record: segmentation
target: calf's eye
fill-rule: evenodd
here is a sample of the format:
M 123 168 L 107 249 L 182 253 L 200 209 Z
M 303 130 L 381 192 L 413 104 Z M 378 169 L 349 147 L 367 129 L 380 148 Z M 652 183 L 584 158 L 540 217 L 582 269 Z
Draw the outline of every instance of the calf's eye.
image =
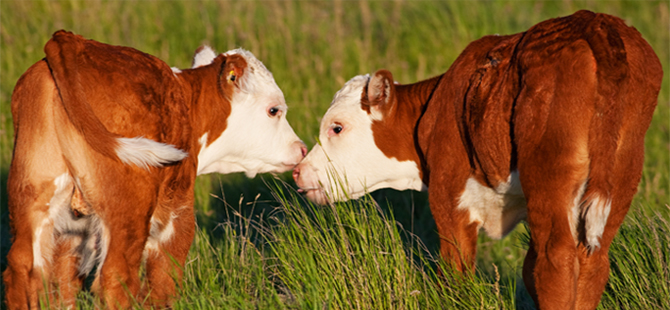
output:
M 338 123 L 333 123 L 328 127 L 327 134 L 328 138 L 339 135 L 344 129 L 343 125 L 342 125 Z
M 268 114 L 271 116 L 276 116 L 279 112 L 280 111 L 279 108 L 275 107 L 273 107 L 268 110 Z

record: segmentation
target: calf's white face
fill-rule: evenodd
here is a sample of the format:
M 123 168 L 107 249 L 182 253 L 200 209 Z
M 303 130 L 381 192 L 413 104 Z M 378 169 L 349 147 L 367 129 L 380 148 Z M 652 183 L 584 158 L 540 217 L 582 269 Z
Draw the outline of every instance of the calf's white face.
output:
M 264 65 L 249 52 L 241 49 L 226 52 L 226 55 L 238 54 L 244 57 L 247 63 L 244 73 L 238 80 L 239 88 L 235 88 L 231 101 L 231 113 L 228 118 L 226 128 L 220 136 L 208 145 L 208 132 L 200 138 L 201 149 L 198 155 L 198 174 L 203 174 L 215 172 L 221 173 L 244 172 L 250 177 L 262 172 L 283 172 L 291 169 L 297 165 L 306 153 L 306 148 L 290 126 L 286 118 L 287 106 L 282 92 L 276 84 L 271 73 L 266 69 Z M 202 66 L 204 62 L 211 62 L 213 53 L 205 49 L 199 52 L 193 66 Z M 204 59 L 197 57 L 205 53 Z
M 386 156 L 378 147 L 373 136 L 372 125 L 374 121 L 383 121 L 373 108 L 370 114 L 362 108 L 361 99 L 365 88 L 371 80 L 368 75 L 353 77 L 335 96 L 320 125 L 319 142 L 295 169 L 293 175 L 295 180 L 301 191 L 312 201 L 323 204 L 329 201 L 339 201 L 358 198 L 371 191 L 382 188 L 392 188 L 400 190 L 408 189 L 421 190 L 423 187 L 418 166 L 412 161 L 400 161 Z

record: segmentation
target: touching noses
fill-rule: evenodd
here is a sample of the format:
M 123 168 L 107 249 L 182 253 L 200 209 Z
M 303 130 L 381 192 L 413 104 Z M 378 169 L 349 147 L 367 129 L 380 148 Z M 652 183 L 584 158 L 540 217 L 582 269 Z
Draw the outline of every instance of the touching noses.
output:
M 307 154 L 308 150 L 306 146 L 302 141 L 298 140 L 298 141 L 293 142 L 292 149 L 292 155 L 295 161 L 294 165 L 297 165 Z M 295 152 L 298 151 L 299 153 Z
M 300 170 L 302 170 L 298 167 L 300 166 L 296 166 L 293 171 L 292 174 L 294 180 L 297 184 L 300 174 Z
M 300 166 L 303 165 L 299 162 L 293 169 L 292 175 L 294 180 L 297 184 L 301 169 Z M 305 158 L 308 152 L 308 150 L 305 144 L 301 142 L 300 141 L 301 145 L 300 147 L 302 158 L 301 156 L 301 160 Z
M 302 156 L 303 158 L 306 157 L 308 150 L 305 144 L 301 142 L 301 144 L 302 144 L 300 148 L 301 148 Z

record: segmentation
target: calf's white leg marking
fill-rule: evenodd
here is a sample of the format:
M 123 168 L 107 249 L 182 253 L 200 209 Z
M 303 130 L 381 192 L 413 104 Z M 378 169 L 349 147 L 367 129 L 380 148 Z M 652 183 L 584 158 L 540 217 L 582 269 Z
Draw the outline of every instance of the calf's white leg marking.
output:
M 489 236 L 493 238 L 500 239 L 510 232 L 516 225 L 520 221 L 526 218 L 527 211 L 526 206 L 526 200 L 522 190 L 518 175 L 518 171 L 513 171 L 509 176 L 507 182 L 500 184 L 494 189 L 482 185 L 472 177 L 467 180 L 464 190 L 459 200 L 458 208 L 468 210 L 470 214 L 470 222 L 478 222 L 478 228 L 484 228 Z
M 605 199 L 599 195 L 595 194 L 592 198 L 585 201 L 582 208 L 582 216 L 585 222 L 586 240 L 586 245 L 592 253 L 595 249 L 600 247 L 600 239 L 604 231 L 611 209 L 611 199 Z
M 53 231 L 54 227 L 54 216 L 60 208 L 69 206 L 72 190 L 72 180 L 67 172 L 62 174 L 54 179 L 54 184 L 56 188 L 52 197 L 47 204 L 48 208 L 48 213 L 44 214 L 34 233 L 33 248 L 33 264 L 35 268 L 40 268 L 51 262 L 53 253 L 54 243 L 55 243 Z

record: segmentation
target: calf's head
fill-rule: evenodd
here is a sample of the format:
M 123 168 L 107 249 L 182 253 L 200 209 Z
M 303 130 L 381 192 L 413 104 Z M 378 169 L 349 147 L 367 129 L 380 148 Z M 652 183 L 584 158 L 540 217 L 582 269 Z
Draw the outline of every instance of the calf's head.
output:
M 391 73 L 385 70 L 379 70 L 371 77 L 367 75 L 356 76 L 346 83 L 342 89 L 336 93 L 330 107 L 324 116 L 320 125 L 319 142 L 294 170 L 293 176 L 301 191 L 312 201 L 323 204 L 329 201 L 339 201 L 361 197 L 365 192 L 383 188 L 422 190 L 423 186 L 421 175 L 417 161 L 404 158 L 388 151 L 405 144 L 396 144 L 394 138 L 411 139 L 412 132 L 394 132 L 394 125 L 404 119 L 398 108 L 396 90 Z
M 206 131 L 199 139 L 200 148 L 198 156 L 198 174 L 244 172 L 250 177 L 262 172 L 283 172 L 294 168 L 305 155 L 307 150 L 304 144 L 293 131 L 286 118 L 288 108 L 282 92 L 276 84 L 270 71 L 250 52 L 240 49 L 232 50 L 217 57 L 210 48 L 201 48 L 194 57 L 193 68 L 206 66 L 220 57 L 225 57 L 219 70 L 219 82 L 223 95 L 230 103 L 230 110 L 225 121 L 225 128 L 222 132 Z

